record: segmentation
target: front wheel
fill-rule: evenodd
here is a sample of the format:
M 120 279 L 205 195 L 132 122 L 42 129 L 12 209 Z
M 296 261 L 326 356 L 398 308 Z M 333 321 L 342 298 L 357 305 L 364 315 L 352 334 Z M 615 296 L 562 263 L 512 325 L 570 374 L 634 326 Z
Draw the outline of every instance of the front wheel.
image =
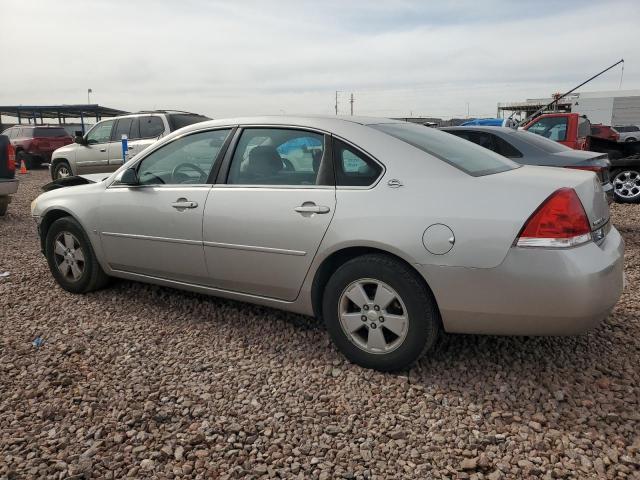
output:
M 441 320 L 436 304 L 431 292 L 415 271 L 405 264 L 393 258 L 379 254 L 368 254 L 351 260 L 342 265 L 332 276 L 325 287 L 322 312 L 328 330 L 334 342 L 348 359 L 361 366 L 382 371 L 392 371 L 407 368 L 435 344 L 440 330 Z
M 55 221 L 48 230 L 45 242 L 45 253 L 52 275 L 62 288 L 73 293 L 85 293 L 104 287 L 108 281 L 108 277 L 104 272 L 98 262 L 89 240 L 79 223 L 71 217 L 64 217 Z
M 71 169 L 67 161 L 60 161 L 55 163 L 52 169 L 52 179 L 55 180 L 68 177 L 72 175 Z
M 616 201 L 620 203 L 640 203 L 640 170 L 631 168 L 623 168 L 615 171 L 611 174 L 613 178 L 612 182 L 614 189 L 614 196 Z

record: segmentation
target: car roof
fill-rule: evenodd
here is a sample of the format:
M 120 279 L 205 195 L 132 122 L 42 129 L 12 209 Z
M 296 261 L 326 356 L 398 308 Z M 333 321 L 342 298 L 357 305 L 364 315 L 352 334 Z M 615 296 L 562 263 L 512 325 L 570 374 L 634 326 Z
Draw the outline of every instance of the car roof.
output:
M 356 126 L 365 126 L 379 124 L 387 124 L 392 123 L 403 124 L 407 122 L 387 118 L 358 116 L 303 115 L 299 116 L 291 115 L 267 115 L 263 116 L 224 118 L 201 122 L 184 127 L 180 131 L 184 132 L 222 126 L 248 125 L 269 126 L 284 126 L 314 128 L 320 130 L 340 132 L 348 130 Z

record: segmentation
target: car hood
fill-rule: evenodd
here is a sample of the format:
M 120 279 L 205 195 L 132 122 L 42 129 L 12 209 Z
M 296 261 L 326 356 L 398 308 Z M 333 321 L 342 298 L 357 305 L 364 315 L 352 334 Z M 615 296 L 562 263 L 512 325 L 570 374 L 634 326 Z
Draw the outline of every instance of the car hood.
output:
M 75 143 L 71 143 L 69 144 L 64 146 L 57 149 L 53 152 L 53 156 L 56 157 L 64 156 L 65 158 L 69 158 L 70 155 L 75 155 L 78 145 Z
M 96 173 L 94 174 L 88 174 L 77 176 L 72 176 L 58 179 L 44 185 L 41 189 L 45 192 L 61 188 L 88 184 L 93 183 L 99 183 L 108 178 L 112 174 L 108 173 Z

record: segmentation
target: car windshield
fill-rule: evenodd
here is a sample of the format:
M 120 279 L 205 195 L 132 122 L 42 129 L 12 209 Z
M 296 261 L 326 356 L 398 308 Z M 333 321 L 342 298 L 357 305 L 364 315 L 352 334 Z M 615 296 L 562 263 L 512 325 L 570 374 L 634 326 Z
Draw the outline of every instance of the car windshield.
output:
M 570 150 L 571 148 L 557 142 L 533 133 L 525 131 L 515 131 L 511 133 L 516 136 L 521 140 L 542 150 L 548 153 L 559 153 Z
M 520 165 L 502 156 L 468 141 L 438 130 L 420 125 L 405 123 L 393 123 L 370 125 L 371 127 L 394 137 L 440 159 L 472 176 L 482 176 L 511 170 L 519 167 Z
M 70 136 L 64 128 L 34 128 L 33 137 L 59 137 Z

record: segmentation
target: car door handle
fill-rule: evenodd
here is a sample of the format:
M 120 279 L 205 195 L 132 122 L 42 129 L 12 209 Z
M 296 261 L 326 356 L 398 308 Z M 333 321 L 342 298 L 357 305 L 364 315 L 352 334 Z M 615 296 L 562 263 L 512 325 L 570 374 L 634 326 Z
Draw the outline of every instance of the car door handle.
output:
M 294 210 L 299 213 L 311 213 L 324 214 L 329 213 L 330 209 L 328 206 L 324 206 L 312 204 L 305 204 L 294 208 Z
M 101 152 L 106 152 L 106 148 L 102 149 L 98 150 Z
M 198 203 L 194 201 L 189 201 L 185 199 L 179 199 L 179 200 L 171 204 L 172 207 L 180 210 L 189 208 L 190 209 L 196 208 L 198 205 Z

